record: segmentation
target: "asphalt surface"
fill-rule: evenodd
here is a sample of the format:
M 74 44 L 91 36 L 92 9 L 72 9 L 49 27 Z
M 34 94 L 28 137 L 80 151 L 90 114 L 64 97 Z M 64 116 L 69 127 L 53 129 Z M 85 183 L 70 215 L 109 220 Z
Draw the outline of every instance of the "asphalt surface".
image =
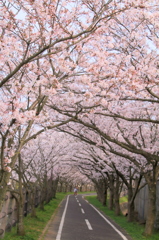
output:
M 44 240 L 132 240 L 126 233 L 126 232 L 113 222 L 100 212 L 96 210 L 84 199 L 82 195 L 75 196 L 71 195 L 64 200 L 60 206 L 56 214 L 47 226 L 47 230 L 45 234 Z

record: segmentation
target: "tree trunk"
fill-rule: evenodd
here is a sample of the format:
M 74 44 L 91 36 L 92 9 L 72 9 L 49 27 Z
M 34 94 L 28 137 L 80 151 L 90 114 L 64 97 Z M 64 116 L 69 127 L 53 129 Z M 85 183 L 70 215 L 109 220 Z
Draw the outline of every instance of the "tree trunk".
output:
M 17 229 L 17 233 L 19 236 L 23 236 L 25 235 L 24 226 L 24 221 L 23 223 L 24 217 L 24 197 L 23 192 L 22 177 L 22 161 L 20 153 L 18 156 L 19 164 L 19 174 L 18 172 L 19 178 L 19 194 L 18 209 L 18 218 Z
M 101 202 L 103 206 L 106 206 L 106 198 L 107 196 L 106 191 L 107 193 L 106 189 L 98 189 L 98 198 L 100 202 Z
M 0 212 L 1 212 L 3 205 L 4 198 L 6 194 L 8 186 L 7 185 L 8 181 L 9 182 L 10 175 L 11 177 L 11 172 L 6 172 L 2 171 L 1 173 L 0 180 Z M 34 122 L 33 120 L 30 120 L 26 129 L 24 133 L 22 139 L 21 137 L 20 143 L 16 151 L 14 156 L 12 158 L 12 162 L 10 164 L 11 169 L 13 169 L 15 165 L 17 159 L 22 148 L 24 144 L 25 140 L 27 137 Z
M 129 180 L 126 179 L 124 175 L 115 168 L 117 174 L 122 180 L 126 186 L 128 190 L 128 214 L 127 212 L 128 217 L 127 218 L 128 222 L 133 222 L 136 217 L 134 203 L 135 198 L 137 194 L 142 177 L 142 174 L 140 174 L 138 178 L 136 178 L 134 191 L 133 189 L 133 185 L 134 173 L 132 173 L 131 168 L 130 166 L 129 171 Z
M 95 183 L 96 185 L 97 196 L 98 200 L 102 203 L 103 206 L 106 206 L 107 198 L 107 180 L 103 179 L 99 179 L 101 180 L 97 180 L 99 181 Z
M 153 234 L 154 226 L 156 215 L 156 183 L 150 183 L 152 184 L 148 184 L 149 192 L 148 206 L 147 213 L 146 223 L 144 233 L 145 236 L 149 236 Z
M 132 185 L 131 187 L 129 184 L 128 191 L 128 212 L 127 221 L 129 222 L 133 222 L 134 220 L 135 213 L 134 212 L 134 201 L 132 201 L 133 193 Z
M 59 192 L 62 192 L 63 188 L 63 183 L 61 181 L 60 184 Z
M 105 189 L 103 194 L 102 205 L 105 206 L 106 206 L 107 198 L 107 190 Z
M 109 209 L 112 210 L 113 210 L 114 206 L 114 193 L 111 189 L 110 191 L 109 202 Z
M 120 197 L 120 184 L 121 184 L 119 180 L 119 176 L 117 174 L 114 190 L 114 197 L 115 201 L 114 199 L 115 205 L 115 215 L 118 216 L 119 216 L 121 212 L 120 207 L 120 199 L 119 201 Z
M 65 183 L 64 192 L 65 193 L 67 193 L 68 183 Z
M 0 212 L 1 212 L 3 205 L 3 204 L 7 190 L 8 186 L 7 184 L 9 181 L 10 175 L 12 175 L 8 172 L 5 172 L 1 170 L 2 171 L 1 173 L 2 177 L 1 175 L 0 190 Z
M 114 206 L 114 176 L 112 175 L 110 176 L 109 177 L 109 187 L 110 191 L 109 202 L 109 209 L 112 210 L 113 210 Z
M 47 187 L 46 196 L 46 200 L 45 202 L 47 205 L 50 201 L 52 197 L 52 192 L 51 194 L 52 186 L 52 179 L 49 179 L 47 182 Z
M 56 193 L 58 185 L 59 178 L 58 178 L 54 180 L 53 179 L 52 186 L 52 198 L 56 198 Z
M 30 200 L 31 208 L 31 217 L 35 218 L 36 216 L 37 218 L 36 214 L 35 201 L 35 189 L 33 189 L 33 192 L 32 190 L 30 198 L 31 202 Z
M 44 210 L 45 196 L 46 192 L 44 188 L 42 188 L 41 192 L 41 196 L 39 205 L 39 209 L 43 211 Z
M 23 201 L 21 198 L 18 204 L 18 216 L 17 231 L 17 235 L 22 236 L 26 235 L 25 234 L 24 225 L 23 218 L 24 220 L 23 204 Z

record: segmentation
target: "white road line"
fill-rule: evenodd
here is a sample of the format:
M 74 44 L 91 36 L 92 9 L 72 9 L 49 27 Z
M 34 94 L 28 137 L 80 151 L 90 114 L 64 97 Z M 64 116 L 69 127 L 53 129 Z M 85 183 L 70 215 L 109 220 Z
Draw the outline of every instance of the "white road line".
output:
M 58 231 L 58 233 L 56 237 L 56 240 L 60 240 L 61 239 L 61 235 L 64 223 L 64 221 L 65 217 L 68 204 L 69 198 L 69 197 L 68 195 L 65 207 L 61 220 L 60 225 Z
M 93 227 L 92 229 L 91 225 L 87 219 L 85 219 L 85 221 L 89 230 L 93 230 Z
M 77 202 L 79 202 L 78 199 Z
M 82 213 L 84 214 L 85 213 L 83 209 L 81 208 Z
M 79 205 L 80 206 L 81 206 L 80 202 Z
M 89 204 L 93 207 L 91 208 L 94 208 L 98 213 L 109 225 L 121 236 L 123 240 L 128 240 L 115 226 L 106 218 L 91 204 Z

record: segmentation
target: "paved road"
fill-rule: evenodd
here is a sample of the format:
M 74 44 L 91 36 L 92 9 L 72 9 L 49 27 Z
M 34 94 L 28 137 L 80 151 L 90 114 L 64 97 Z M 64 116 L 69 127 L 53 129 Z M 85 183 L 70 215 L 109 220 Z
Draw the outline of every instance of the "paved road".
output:
M 103 215 L 99 211 L 94 209 L 93 206 L 83 199 L 82 195 L 74 196 L 72 195 L 67 197 L 67 198 L 62 204 L 54 219 L 49 226 L 48 231 L 44 239 L 47 240 L 131 240 L 130 236 L 127 236 L 125 232 L 113 223 L 113 224 Z

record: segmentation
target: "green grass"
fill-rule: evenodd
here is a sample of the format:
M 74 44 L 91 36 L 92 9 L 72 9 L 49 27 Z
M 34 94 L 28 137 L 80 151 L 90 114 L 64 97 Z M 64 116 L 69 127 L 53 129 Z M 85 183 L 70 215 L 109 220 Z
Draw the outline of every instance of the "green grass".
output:
M 90 202 L 90 203 L 103 212 L 109 217 L 113 220 L 120 226 L 130 235 L 133 240 L 159 240 L 159 231 L 158 233 L 154 233 L 154 235 L 150 237 L 145 238 L 142 234 L 144 230 L 144 226 L 140 225 L 137 223 L 128 223 L 126 217 L 124 216 L 115 216 L 114 211 L 109 210 L 107 207 L 102 206 L 102 204 L 97 200 L 96 196 L 89 196 L 85 198 Z M 126 198 L 122 198 L 121 201 L 122 202 L 126 201 Z
M 124 196 L 120 198 L 120 203 L 123 203 L 128 202 L 128 196 Z
M 7 232 L 4 237 L 3 240 L 38 240 L 42 233 L 46 225 L 57 208 L 59 204 L 62 200 L 67 194 L 74 194 L 72 193 L 57 193 L 56 197 L 57 198 L 52 200 L 49 204 L 45 205 L 45 210 L 43 211 L 37 208 L 36 210 L 37 216 L 37 218 L 31 218 L 28 214 L 28 216 L 24 218 L 24 222 L 26 235 L 24 236 L 17 236 L 16 231 L 16 227 L 12 228 L 12 232 Z M 159 240 L 159 233 L 155 233 L 153 236 L 145 238 L 142 234 L 144 230 L 144 226 L 140 225 L 137 223 L 128 223 L 125 216 L 115 216 L 114 212 L 105 207 L 97 200 L 96 196 L 86 196 L 87 200 L 96 207 L 102 211 L 119 225 L 131 236 L 133 240 Z M 127 202 L 127 197 L 122 197 L 120 200 L 121 203 Z
M 24 218 L 24 223 L 26 236 L 17 236 L 16 231 L 16 227 L 13 227 L 11 231 L 12 232 L 6 232 L 4 237 L 3 240 L 38 240 L 38 239 L 42 233 L 46 225 L 55 211 L 62 200 L 66 195 L 66 193 L 57 193 L 56 198 L 56 199 L 51 200 L 49 204 L 45 205 L 45 210 L 43 211 L 37 208 L 36 210 L 37 216 L 37 218 L 33 218 L 28 215 L 28 216 Z
M 57 193 L 56 195 L 56 199 L 53 199 L 49 204 L 45 205 L 45 210 L 43 211 L 37 208 L 36 210 L 37 218 L 33 218 L 29 215 L 26 217 L 24 218 L 25 234 L 26 232 L 25 236 L 18 236 L 16 232 L 18 228 L 14 227 L 12 228 L 11 232 L 6 232 L 4 237 L 3 240 L 38 240 L 42 233 L 46 225 L 57 208 L 62 200 L 66 195 L 73 194 L 73 192 L 68 192 L 70 193 Z M 83 192 L 86 193 L 91 193 L 89 192 Z M 81 194 L 81 192 L 77 193 L 80 194 Z

